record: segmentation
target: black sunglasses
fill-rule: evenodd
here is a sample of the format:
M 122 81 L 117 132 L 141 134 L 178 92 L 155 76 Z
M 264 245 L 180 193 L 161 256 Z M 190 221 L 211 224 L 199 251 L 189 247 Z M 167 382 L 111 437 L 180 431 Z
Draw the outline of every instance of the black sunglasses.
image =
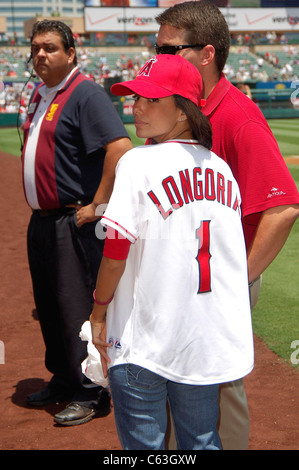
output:
M 183 49 L 190 48 L 203 48 L 207 45 L 203 44 L 183 45 L 171 45 L 159 46 L 155 44 L 156 55 L 157 54 L 169 54 L 174 55 L 179 51 Z

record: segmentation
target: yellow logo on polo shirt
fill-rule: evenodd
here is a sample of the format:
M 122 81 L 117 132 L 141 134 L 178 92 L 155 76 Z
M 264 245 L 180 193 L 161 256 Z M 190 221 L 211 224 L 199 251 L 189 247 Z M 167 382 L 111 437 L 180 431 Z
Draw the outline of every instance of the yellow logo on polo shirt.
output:
M 52 104 L 49 112 L 46 117 L 46 120 L 51 121 L 53 120 L 54 114 L 56 111 L 58 107 L 58 104 Z

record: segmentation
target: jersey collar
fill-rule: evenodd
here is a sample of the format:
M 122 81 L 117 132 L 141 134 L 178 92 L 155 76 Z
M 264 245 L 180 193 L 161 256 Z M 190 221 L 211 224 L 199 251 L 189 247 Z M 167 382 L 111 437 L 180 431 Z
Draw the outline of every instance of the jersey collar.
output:
M 195 139 L 171 139 L 164 142 L 162 143 L 173 143 L 190 144 L 199 144 L 199 141 Z

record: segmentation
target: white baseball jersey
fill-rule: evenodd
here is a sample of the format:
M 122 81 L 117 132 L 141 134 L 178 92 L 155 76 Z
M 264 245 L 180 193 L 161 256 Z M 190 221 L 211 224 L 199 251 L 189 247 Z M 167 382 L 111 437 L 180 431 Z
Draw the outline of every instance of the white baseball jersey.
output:
M 241 378 L 253 369 L 253 344 L 245 246 L 240 215 L 240 195 L 238 186 L 227 164 L 213 153 L 200 146 L 197 141 L 172 141 L 152 146 L 141 146 L 130 151 L 118 162 L 113 193 L 101 223 L 116 229 L 132 242 L 125 270 L 107 312 L 107 339 L 113 346 L 109 351 L 111 362 L 110 367 L 125 363 L 133 363 L 146 368 L 174 382 L 193 384 L 206 384 L 221 383 Z

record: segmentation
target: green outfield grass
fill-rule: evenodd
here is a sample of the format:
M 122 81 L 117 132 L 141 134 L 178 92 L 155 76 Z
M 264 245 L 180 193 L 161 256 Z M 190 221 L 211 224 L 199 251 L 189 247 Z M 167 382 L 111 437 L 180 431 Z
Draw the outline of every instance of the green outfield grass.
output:
M 298 137 L 299 123 L 299 119 L 275 119 L 267 121 L 275 137 L 278 142 L 282 155 L 286 157 L 289 156 L 299 156 L 299 141 Z
M 252 313 L 254 332 L 277 354 L 299 371 L 299 292 L 298 286 L 299 272 L 299 258 L 298 254 L 299 240 L 299 221 L 297 220 L 286 243 L 280 253 L 263 274 L 262 279 L 262 287 L 258 303 Z M 299 166 L 293 165 L 289 165 L 289 169 L 299 189 Z M 296 346 L 294 341 L 298 341 L 298 345 Z
M 277 354 L 299 371 L 299 291 L 298 287 L 299 271 L 298 255 L 299 237 L 299 222 L 297 221 L 294 226 L 288 239 L 282 250 L 273 262 L 263 274 L 262 279 L 262 287 L 258 303 L 252 312 L 253 326 L 254 332 Z M 298 341 L 296 359 L 296 361 L 290 361 L 294 352 L 294 341 Z
M 295 343 L 299 338 L 299 290 L 298 286 L 299 272 L 298 254 L 299 240 L 299 220 L 294 226 L 288 239 L 282 250 L 274 261 L 264 273 L 260 298 L 252 313 L 254 331 L 274 352 L 299 371 L 299 351 L 299 343 Z M 299 119 L 286 119 L 284 120 L 270 120 L 269 124 L 277 140 L 283 156 L 299 156 L 298 127 Z M 18 156 L 20 155 L 20 143 L 16 129 L 0 129 L 0 150 Z M 134 124 L 125 125 L 134 145 L 144 144 L 144 140 L 136 137 Z M 299 189 L 299 166 L 290 165 L 289 169 Z
M 0 150 L 7 153 L 17 156 L 20 156 L 20 141 L 18 137 L 17 129 L 15 128 L 0 128 Z
M 16 156 L 20 156 L 20 146 L 21 146 L 19 137 L 16 128 L 0 128 L 0 149 L 4 152 L 9 153 Z M 126 127 L 133 144 L 135 146 L 143 144 L 146 141 L 143 139 L 139 139 L 136 135 L 135 128 L 134 124 L 127 124 Z
M 270 127 L 278 143 L 283 156 L 299 156 L 299 146 L 298 135 L 299 119 L 275 119 L 268 121 Z M 20 155 L 20 144 L 16 128 L 0 128 L 0 149 L 5 152 L 18 156 Z M 140 139 L 136 136 L 134 124 L 127 124 L 126 127 L 131 138 L 134 146 L 139 145 L 144 143 L 144 139 Z

